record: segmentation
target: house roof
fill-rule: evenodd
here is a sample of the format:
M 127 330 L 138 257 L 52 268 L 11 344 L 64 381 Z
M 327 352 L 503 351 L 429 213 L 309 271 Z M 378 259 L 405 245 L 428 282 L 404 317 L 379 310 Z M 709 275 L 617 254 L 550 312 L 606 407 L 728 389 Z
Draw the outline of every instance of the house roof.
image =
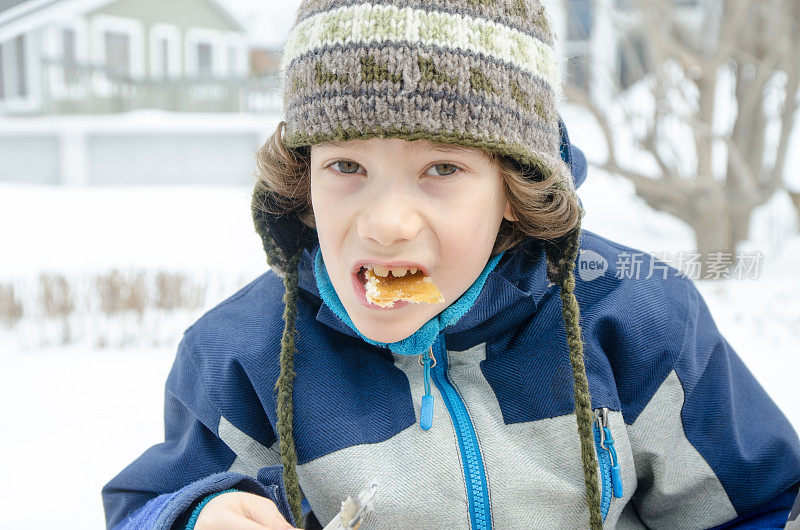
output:
M 39 10 L 44 7 L 58 2 L 60 0 L 0 0 L 0 26 L 9 22 L 14 21 L 29 14 Z
M 2 12 L 10 8 L 20 4 L 26 1 L 27 0 L 0 0 L 0 12 Z
M 239 31 L 246 31 L 246 29 L 242 23 L 221 1 L 217 0 L 206 0 L 206 2 L 212 6 L 231 26 L 235 28 Z

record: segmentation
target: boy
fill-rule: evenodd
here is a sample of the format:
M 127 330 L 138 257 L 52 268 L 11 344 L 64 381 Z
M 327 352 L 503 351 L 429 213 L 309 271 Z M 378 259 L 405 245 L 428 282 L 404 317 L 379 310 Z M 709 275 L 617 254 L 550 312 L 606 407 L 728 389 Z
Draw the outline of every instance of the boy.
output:
M 253 199 L 253 215 L 272 269 L 187 329 L 167 384 L 166 437 L 110 482 L 104 491 L 109 527 L 258 528 L 312 527 L 332 521 L 344 499 L 376 478 L 381 485 L 375 513 L 362 528 L 524 528 L 603 527 L 706 528 L 721 525 L 777 526 L 785 521 L 800 480 L 800 439 L 717 330 L 693 283 L 671 269 L 669 276 L 627 280 L 608 270 L 596 277 L 574 276 L 580 248 L 615 264 L 617 253 L 632 250 L 580 229 L 581 210 L 575 190 L 585 176 L 585 160 L 569 140 L 555 107 L 558 85 L 552 38 L 541 4 L 523 0 L 389 1 L 317 0 L 304 2 L 284 54 L 284 107 L 287 119 L 259 153 L 259 181 Z M 406 283 L 438 291 L 438 302 L 419 303 L 403 288 Z

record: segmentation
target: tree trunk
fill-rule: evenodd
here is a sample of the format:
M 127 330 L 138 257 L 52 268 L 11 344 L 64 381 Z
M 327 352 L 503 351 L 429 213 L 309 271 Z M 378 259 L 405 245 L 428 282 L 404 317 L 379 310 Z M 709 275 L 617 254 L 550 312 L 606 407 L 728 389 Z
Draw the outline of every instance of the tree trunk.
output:
M 752 209 L 744 211 L 739 211 L 731 216 L 731 234 L 732 246 L 735 250 L 739 243 L 748 239 L 750 230 L 750 224 L 753 211 Z
M 729 277 L 734 263 L 736 242 L 733 238 L 733 224 L 731 220 L 731 208 L 720 188 L 697 196 L 692 199 L 692 220 L 691 225 L 695 233 L 697 260 L 700 264 L 698 270 L 686 271 L 687 275 L 693 280 L 722 279 Z
M 798 230 L 800 230 L 800 192 L 796 192 L 788 191 L 789 194 L 795 207 L 797 213 L 798 223 Z

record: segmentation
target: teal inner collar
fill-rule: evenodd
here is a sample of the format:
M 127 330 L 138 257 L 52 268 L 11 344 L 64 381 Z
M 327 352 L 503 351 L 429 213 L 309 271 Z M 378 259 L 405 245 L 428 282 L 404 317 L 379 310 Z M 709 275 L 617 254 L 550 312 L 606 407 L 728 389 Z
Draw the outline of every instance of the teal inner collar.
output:
M 317 247 L 314 259 L 314 272 L 319 292 L 325 304 L 346 324 L 368 343 L 377 346 L 388 348 L 396 354 L 409 355 L 420 355 L 429 349 L 443 329 L 455 323 L 471 308 L 481 291 L 489 274 L 495 267 L 502 257 L 505 251 L 490 259 L 480 275 L 470 287 L 459 299 L 428 321 L 414 333 L 403 340 L 391 343 L 385 343 L 372 340 L 364 336 L 353 324 L 331 282 L 324 264 L 320 247 Z

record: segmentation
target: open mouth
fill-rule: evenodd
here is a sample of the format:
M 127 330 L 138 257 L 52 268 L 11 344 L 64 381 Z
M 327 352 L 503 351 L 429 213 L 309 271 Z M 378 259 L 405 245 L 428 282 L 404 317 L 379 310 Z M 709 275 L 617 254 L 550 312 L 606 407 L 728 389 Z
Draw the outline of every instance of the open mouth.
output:
M 366 301 L 371 304 L 386 308 L 391 308 L 397 304 L 405 302 L 420 303 L 441 303 L 445 300 L 431 278 L 421 270 L 401 270 L 402 276 L 394 276 L 393 272 L 389 272 L 384 276 L 379 276 L 371 266 L 362 266 L 356 276 L 363 289 Z M 387 272 L 384 268 L 381 272 Z
M 367 269 L 362 267 L 355 276 L 354 287 L 357 297 L 364 306 L 370 309 L 377 310 L 388 310 L 397 309 L 409 304 L 405 301 L 380 302 L 370 299 L 367 294 L 369 279 L 367 276 Z

